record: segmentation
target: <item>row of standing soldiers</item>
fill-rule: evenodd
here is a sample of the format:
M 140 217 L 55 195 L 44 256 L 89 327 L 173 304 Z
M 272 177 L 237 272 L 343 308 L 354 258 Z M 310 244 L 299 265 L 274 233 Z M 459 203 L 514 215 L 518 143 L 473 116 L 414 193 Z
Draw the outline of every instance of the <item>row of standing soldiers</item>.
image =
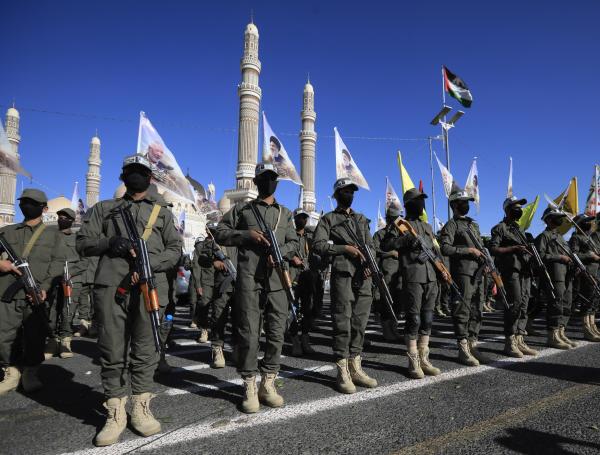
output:
M 372 288 L 379 271 L 367 258 L 375 256 L 392 295 L 392 304 L 379 309 L 384 324 L 397 330 L 395 313 L 401 305 L 406 317 L 404 330 L 410 378 L 441 374 L 429 359 L 429 343 L 435 303 L 441 294 L 452 288 L 450 299 L 460 362 L 474 366 L 486 361 L 477 348 L 481 316 L 481 283 L 491 267 L 482 265 L 485 253 L 477 224 L 468 215 L 470 197 L 460 190 L 449 196 L 454 215 L 443 229 L 438 243 L 428 223 L 422 221 L 426 195 L 413 188 L 403 196 L 406 213 L 403 231 L 395 221 L 400 213 L 387 212 L 388 226 L 371 238 L 368 219 L 351 208 L 357 187 L 350 179 L 338 179 L 333 186 L 337 209 L 322 216 L 313 234 L 305 227 L 309 215 L 298 210 L 293 213 L 274 199 L 279 176 L 271 163 L 257 166 L 254 180 L 259 196 L 253 201 L 236 204 L 217 225 L 208 226 L 209 239 L 197 244 L 192 267 L 193 322 L 201 327 L 200 341 L 207 341 L 209 326 L 214 368 L 224 367 L 224 327 L 231 314 L 235 362 L 244 387 L 241 411 L 249 413 L 257 412 L 262 404 L 279 408 L 285 401 L 275 386 L 286 331 L 291 338 L 295 355 L 313 353 L 308 334 L 321 307 L 325 270 L 330 269 L 331 316 L 338 391 L 353 394 L 358 387 L 374 388 L 378 382 L 364 371 L 360 360 L 373 299 L 382 300 Z M 154 344 L 150 314 L 144 306 L 139 272 L 134 266 L 139 252 L 127 236 L 121 209 L 125 206 L 131 213 L 140 237 L 146 242 L 153 282 L 158 292 L 159 317 L 164 323 L 169 294 L 169 278 L 181 258 L 182 241 L 167 203 L 151 185 L 152 165 L 142 156 L 126 158 L 121 176 L 127 190 L 124 197 L 100 202 L 89 211 L 76 237 L 66 225 L 56 228 L 42 224 L 42 213 L 47 210 L 47 198 L 41 191 L 26 189 L 19 200 L 24 222 L 0 229 L 7 243 L 26 261 L 40 289 L 35 299 L 20 288 L 15 292 L 6 292 L 21 278 L 23 269 L 10 260 L 0 259 L 0 362 L 4 375 L 0 388 L 0 395 L 20 386 L 28 393 L 43 387 L 36 370 L 44 358 L 46 335 L 58 333 L 66 354 L 70 331 L 48 326 L 48 315 L 36 301 L 46 301 L 55 279 L 63 274 L 65 262 L 77 264 L 77 258 L 94 261 L 93 297 L 107 418 L 94 441 L 99 447 L 116 443 L 127 424 L 127 404 L 130 399 L 130 425 L 143 437 L 161 432 L 161 426 L 150 410 L 154 373 L 161 357 Z M 549 346 L 566 350 L 576 345 L 564 334 L 570 314 L 575 261 L 583 260 L 585 273 L 580 273 L 579 295 L 584 304 L 584 333 L 587 339 L 600 340 L 594 318 L 597 302 L 598 238 L 588 217 L 577 217 L 579 229 L 568 245 L 557 231 L 565 213 L 550 208 L 542 217 L 548 227 L 532 245 L 517 224 L 525 201 L 511 198 L 504 202 L 505 219 L 493 229 L 489 245 L 504 283 L 506 302 L 504 325 L 507 355 L 518 357 L 538 354 L 525 343 L 531 288 L 537 289 L 536 304 L 546 302 Z M 281 256 L 290 265 L 297 298 L 291 301 L 284 273 L 275 273 L 279 265 L 274 242 Z M 82 288 L 86 284 L 84 264 L 72 266 Z M 265 334 L 265 355 L 258 360 L 260 333 Z M 438 265 L 443 253 L 449 260 L 450 274 Z M 531 258 L 538 251 L 544 268 L 535 267 Z M 72 218 L 67 211 L 61 217 Z

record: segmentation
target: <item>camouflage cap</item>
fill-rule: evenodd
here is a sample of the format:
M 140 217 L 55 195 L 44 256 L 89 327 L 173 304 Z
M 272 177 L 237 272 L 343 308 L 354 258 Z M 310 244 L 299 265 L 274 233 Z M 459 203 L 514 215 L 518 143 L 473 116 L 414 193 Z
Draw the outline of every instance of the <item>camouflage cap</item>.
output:
M 396 207 L 389 207 L 386 211 L 386 217 L 392 217 L 396 218 L 402 215 L 402 211 Z
M 136 154 L 136 155 L 129 156 L 124 159 L 122 167 L 123 169 L 128 166 L 136 164 L 144 167 L 151 171 L 153 170 L 153 167 L 149 160 L 143 155 Z
M 527 200 L 523 198 L 519 199 L 515 196 L 511 196 L 511 197 L 506 198 L 504 202 L 503 203 L 503 208 L 506 212 L 506 209 L 513 205 L 523 205 L 527 203 Z
M 23 190 L 21 196 L 17 199 L 19 200 L 27 198 L 27 199 L 31 199 L 39 203 L 47 203 L 48 200 L 46 194 L 42 191 L 37 189 L 31 188 L 27 188 Z
M 258 176 L 267 172 L 271 172 L 277 176 L 279 175 L 275 167 L 272 163 L 259 163 L 256 165 L 255 172 L 255 177 L 259 177 Z
M 351 179 L 347 178 L 341 178 L 336 180 L 333 186 L 334 194 L 337 190 L 348 187 L 353 187 L 354 191 L 358 191 L 358 187 Z
M 57 210 L 57 215 L 63 214 L 74 220 L 75 220 L 76 216 L 75 212 L 70 208 L 64 208 L 58 211 Z
M 213 221 L 206 223 L 206 228 L 212 230 L 216 230 L 219 222 Z
M 461 190 L 457 191 L 453 191 L 449 196 L 449 202 L 460 201 L 474 201 L 475 199 L 464 190 Z
M 307 212 L 301 208 L 298 208 L 293 211 L 293 215 L 294 217 L 302 215 L 309 217 L 310 216 L 308 212 Z

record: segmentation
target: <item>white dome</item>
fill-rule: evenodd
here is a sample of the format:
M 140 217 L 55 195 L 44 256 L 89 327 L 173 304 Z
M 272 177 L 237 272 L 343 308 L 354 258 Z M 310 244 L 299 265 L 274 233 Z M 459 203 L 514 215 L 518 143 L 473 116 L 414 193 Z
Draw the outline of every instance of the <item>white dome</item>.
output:
M 18 118 L 20 117 L 19 113 L 14 107 L 10 107 L 7 111 L 7 116 L 17 117 Z
M 309 82 L 307 82 L 304 87 L 304 91 L 314 93 L 314 90 L 312 84 Z
M 258 37 L 258 30 L 256 26 L 252 23 L 249 23 L 246 28 L 245 33 L 257 35 Z
M 60 210 L 66 208 L 71 208 L 71 201 L 63 196 L 59 196 L 59 197 L 48 200 L 47 204 L 49 213 L 56 214 Z
M 101 145 L 100 144 L 100 139 L 96 136 L 94 136 L 91 140 L 91 144 Z

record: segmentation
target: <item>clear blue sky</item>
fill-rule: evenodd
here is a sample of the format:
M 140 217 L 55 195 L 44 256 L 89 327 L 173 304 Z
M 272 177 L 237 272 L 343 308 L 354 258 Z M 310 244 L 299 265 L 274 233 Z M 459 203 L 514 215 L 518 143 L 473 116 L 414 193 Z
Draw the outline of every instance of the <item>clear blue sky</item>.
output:
M 580 208 L 584 205 L 594 163 L 598 161 L 598 90 L 600 27 L 600 4 L 588 1 L 422 2 L 305 1 L 301 2 L 87 1 L 22 1 L 3 4 L 1 39 L 0 103 L 3 113 L 14 98 L 21 113 L 21 162 L 48 190 L 49 197 L 70 196 L 75 179 L 84 185 L 89 142 L 97 127 L 102 143 L 102 198 L 110 198 L 117 185 L 122 157 L 135 152 L 139 111 L 144 109 L 184 169 L 204 184 L 214 180 L 219 198 L 224 190 L 233 187 L 237 148 L 239 60 L 242 54 L 243 32 L 252 8 L 260 36 L 262 106 L 298 168 L 300 116 L 303 86 L 308 72 L 315 89 L 317 120 L 317 205 L 328 210 L 328 198 L 335 177 L 333 127 L 337 126 L 372 188 L 358 192 L 355 207 L 374 220 L 378 200 L 384 201 L 386 174 L 399 192 L 401 184 L 394 156 L 399 148 L 413 180 L 423 179 L 427 193 L 431 183 L 426 141 L 369 140 L 350 137 L 423 138 L 440 132 L 428 123 L 441 106 L 440 65 L 445 64 L 469 84 L 475 102 L 451 134 L 452 171 L 459 184 L 464 184 L 472 156 L 478 156 L 482 206 L 478 218 L 485 233 L 502 217 L 501 203 L 505 197 L 509 154 L 514 158 L 514 193 L 532 200 L 536 194 L 558 194 L 573 176 L 579 176 Z M 296 206 L 298 190 L 291 182 L 282 182 L 279 198 L 289 206 Z M 93 115 L 97 117 L 80 117 L 34 112 L 26 108 Z M 444 206 L 439 170 L 435 169 L 439 206 Z M 538 212 L 533 232 L 541 229 Z

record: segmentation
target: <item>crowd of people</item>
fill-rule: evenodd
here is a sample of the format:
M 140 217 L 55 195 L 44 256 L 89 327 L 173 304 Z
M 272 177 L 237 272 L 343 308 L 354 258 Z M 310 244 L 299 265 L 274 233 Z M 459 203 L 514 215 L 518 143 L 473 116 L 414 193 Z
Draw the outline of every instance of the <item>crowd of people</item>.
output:
M 394 205 L 386 211 L 386 226 L 371 236 L 368 219 L 351 208 L 359 187 L 349 178 L 338 179 L 332 189 L 337 208 L 321 216 L 316 227 L 308 226 L 309 214 L 300 208 L 290 211 L 275 199 L 279 174 L 272 163 L 258 163 L 254 176 L 258 198 L 234 205 L 219 222 L 208 223 L 206 237 L 197 240 L 192 257 L 182 255 L 182 241 L 168 204 L 151 183 L 153 166 L 145 156 L 135 155 L 124 160 L 121 178 L 127 190 L 123 197 L 99 202 L 88 211 L 78 232 L 72 230 L 76 215 L 69 207 L 58 212 L 58 227 L 42 223 L 48 197 L 37 189 L 25 189 L 18 200 L 24 221 L 0 229 L 0 239 L 13 249 L 20 260 L 0 259 L 0 364 L 3 372 L 0 395 L 20 388 L 28 394 L 44 387 L 36 372 L 45 358 L 72 358 L 72 337 L 97 335 L 107 420 L 93 441 L 99 447 L 116 443 L 128 423 L 128 400 L 131 426 L 143 437 L 161 432 L 161 425 L 150 410 L 155 374 L 170 371 L 165 355 L 175 309 L 174 282 L 180 267 L 191 271 L 185 302 L 190 304 L 191 327 L 199 329 L 198 343 L 211 343 L 211 368 L 225 368 L 225 328 L 231 327 L 232 361 L 244 383 L 240 411 L 255 414 L 262 405 L 277 408 L 285 403 L 276 385 L 283 345 L 289 339 L 293 356 L 309 356 L 315 353 L 309 335 L 323 309 L 323 298 L 328 281 L 337 391 L 347 394 L 379 385 L 362 367 L 361 357 L 368 320 L 374 310 L 386 340 L 405 343 L 409 377 L 416 380 L 442 373 L 429 358 L 433 316 L 452 318 L 457 346 L 457 362 L 474 367 L 490 361 L 477 349 L 483 311 L 501 302 L 504 314 L 505 355 L 513 357 L 536 356 L 538 352 L 527 344 L 526 337 L 534 332 L 531 321 L 546 310 L 548 347 L 567 350 L 577 346 L 564 332 L 576 307 L 582 318 L 583 338 L 600 342 L 595 316 L 600 290 L 597 282 L 600 259 L 600 241 L 595 218 L 581 215 L 574 218 L 574 231 L 568 243 L 558 231 L 568 213 L 551 206 L 541 216 L 547 227 L 536 239 L 517 225 L 526 201 L 512 196 L 503 203 L 504 218 L 492 229 L 490 238 L 483 238 L 478 225 L 468 214 L 472 198 L 458 187 L 449 196 L 453 216 L 436 236 L 423 216 L 427 195 L 414 188 L 404 193 L 404 214 Z M 130 212 L 138 230 L 139 242 L 133 242 L 123 217 L 124 209 Z M 152 325 L 153 311 L 158 312 L 160 326 Z M 259 359 L 259 347 L 264 336 L 264 355 Z M 149 268 L 143 268 L 146 249 Z

